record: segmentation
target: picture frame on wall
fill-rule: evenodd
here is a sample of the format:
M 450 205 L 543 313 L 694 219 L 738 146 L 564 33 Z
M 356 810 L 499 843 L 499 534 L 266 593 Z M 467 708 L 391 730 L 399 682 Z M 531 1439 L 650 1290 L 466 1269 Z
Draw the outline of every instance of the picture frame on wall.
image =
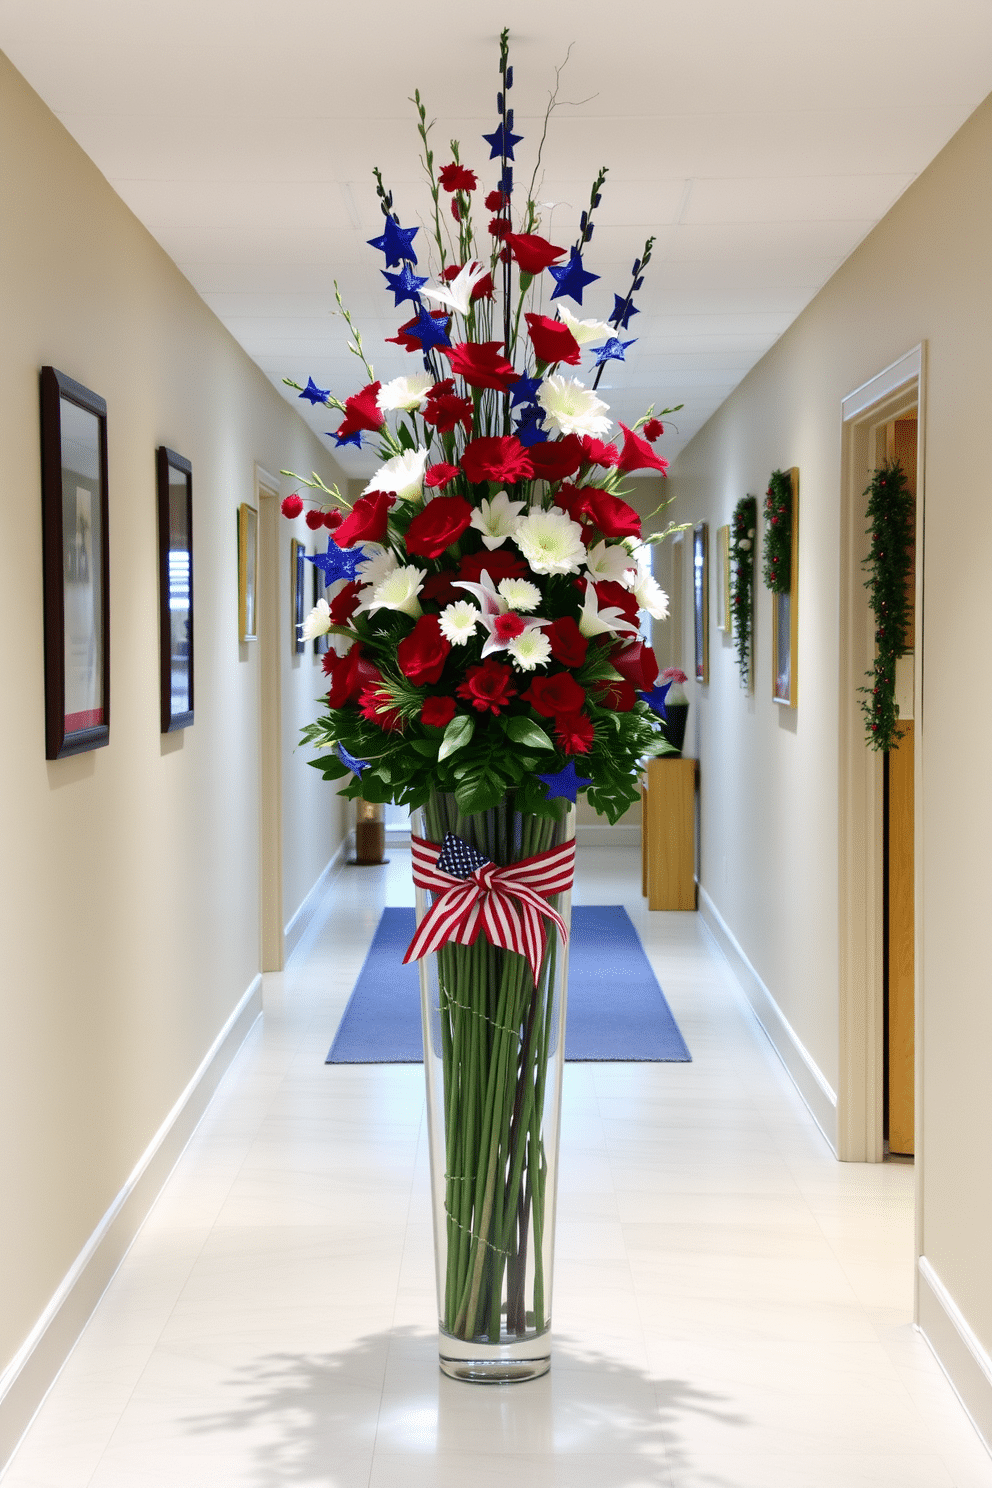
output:
M 731 628 L 730 577 L 730 527 L 727 523 L 716 530 L 716 596 L 717 604 L 716 625 L 721 632 L 728 633 Z
M 156 452 L 159 559 L 160 671 L 160 721 L 162 733 L 170 733 L 191 726 L 194 720 L 193 554 L 192 509 L 192 468 L 189 460 L 166 446 L 160 446 Z
M 772 683 L 773 699 L 776 704 L 793 709 L 798 705 L 798 588 L 799 560 L 799 469 L 793 466 L 788 472 L 791 487 L 790 554 L 790 584 L 787 590 L 772 593 Z
M 53 366 L 44 366 L 40 373 L 46 758 L 54 760 L 109 744 L 110 696 L 109 499 L 108 495 L 107 406 L 103 398 Z
M 290 588 L 291 610 L 291 649 L 294 654 L 303 654 L 306 649 L 306 643 L 302 635 L 305 610 L 305 585 L 306 551 L 305 544 L 294 538 L 290 544 Z
M 695 672 L 696 680 L 704 684 L 708 684 L 708 594 L 707 575 L 708 523 L 702 522 L 693 527 L 693 594 Z
M 314 607 L 320 599 L 326 598 L 326 585 L 323 571 L 314 563 L 312 567 L 312 603 Z M 330 648 L 330 637 L 327 633 L 315 637 L 313 644 L 315 655 L 323 656 Z
M 241 503 L 238 510 L 239 598 L 239 638 L 242 643 L 257 639 L 257 582 L 258 560 L 258 510 L 247 503 Z

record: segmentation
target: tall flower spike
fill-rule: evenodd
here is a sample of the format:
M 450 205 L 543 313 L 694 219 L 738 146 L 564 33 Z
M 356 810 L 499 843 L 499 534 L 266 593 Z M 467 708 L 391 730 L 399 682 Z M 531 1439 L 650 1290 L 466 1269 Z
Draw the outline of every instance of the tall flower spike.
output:
M 625 298 L 614 293 L 614 309 L 609 321 L 619 331 L 627 328 L 630 317 L 640 312 L 633 306 L 633 295 L 643 285 L 643 270 L 650 264 L 655 237 L 648 237 L 641 256 L 635 260 L 632 269 L 632 284 Z M 606 358 L 604 357 L 599 363 L 594 385 L 594 389 L 599 384 Z

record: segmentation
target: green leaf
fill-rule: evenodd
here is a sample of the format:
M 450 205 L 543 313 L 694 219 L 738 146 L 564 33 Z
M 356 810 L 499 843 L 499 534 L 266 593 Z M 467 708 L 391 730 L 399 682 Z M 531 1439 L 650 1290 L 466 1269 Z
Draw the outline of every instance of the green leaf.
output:
M 348 768 L 335 753 L 306 761 L 309 765 L 321 771 L 324 779 L 330 780 L 339 778 L 349 773 Z
M 554 746 L 551 740 L 544 730 L 529 718 L 522 716 L 514 716 L 502 720 L 507 736 L 514 742 L 534 748 L 552 750 Z
M 475 726 L 473 719 L 465 713 L 454 717 L 446 728 L 438 754 L 439 763 L 467 745 L 473 737 Z
M 506 791 L 506 783 L 502 777 L 485 765 L 477 765 L 466 773 L 456 786 L 455 793 L 457 804 L 462 813 L 468 815 L 491 809 L 501 801 Z

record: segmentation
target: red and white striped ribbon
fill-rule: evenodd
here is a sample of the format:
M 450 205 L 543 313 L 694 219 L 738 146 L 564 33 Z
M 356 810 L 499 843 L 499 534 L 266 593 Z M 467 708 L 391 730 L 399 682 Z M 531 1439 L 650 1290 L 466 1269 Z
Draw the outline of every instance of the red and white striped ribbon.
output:
M 449 941 L 470 946 L 483 932 L 492 945 L 525 955 L 537 983 L 546 942 L 545 919 L 555 923 L 566 942 L 569 928 L 544 897 L 568 890 L 573 883 L 575 840 L 502 868 L 488 861 L 463 880 L 436 867 L 443 846 L 412 836 L 413 883 L 438 895 L 423 919 L 404 957 L 404 963 L 421 958 Z

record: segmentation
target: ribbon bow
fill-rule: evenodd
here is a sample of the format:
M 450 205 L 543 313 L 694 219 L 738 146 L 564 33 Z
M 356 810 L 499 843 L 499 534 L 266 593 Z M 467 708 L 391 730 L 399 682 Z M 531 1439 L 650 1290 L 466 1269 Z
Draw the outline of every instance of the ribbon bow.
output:
M 470 946 L 483 932 L 492 945 L 526 956 L 537 984 L 546 943 L 545 919 L 556 924 L 565 942 L 569 932 L 564 921 L 551 907 L 544 897 L 570 889 L 573 880 L 575 840 L 501 868 L 449 833 L 440 845 L 412 836 L 413 877 L 415 885 L 438 896 L 424 917 L 404 957 L 404 963 L 421 958 L 449 941 Z M 464 868 L 462 874 L 448 872 L 448 865 Z

